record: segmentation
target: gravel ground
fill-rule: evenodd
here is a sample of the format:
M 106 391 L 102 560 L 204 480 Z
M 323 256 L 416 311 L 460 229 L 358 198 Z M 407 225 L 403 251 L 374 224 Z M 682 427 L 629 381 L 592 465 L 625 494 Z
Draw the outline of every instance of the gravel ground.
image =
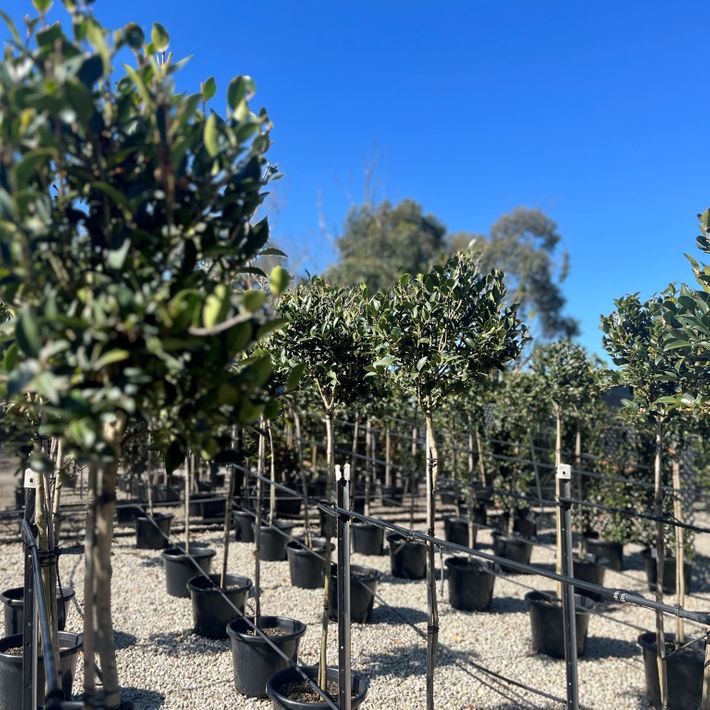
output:
M 248 700 L 236 695 L 232 683 L 232 662 L 228 641 L 208 641 L 192 633 L 191 600 L 169 597 L 165 590 L 165 577 L 159 553 L 135 549 L 133 534 L 123 534 L 115 539 L 113 562 L 114 625 L 117 632 L 119 673 L 126 699 L 134 700 L 136 708 L 184 709 L 269 708 L 269 702 Z M 532 654 L 530 623 L 523 597 L 527 590 L 520 583 L 551 590 L 552 585 L 543 578 L 528 575 L 496 579 L 493 604 L 490 612 L 464 613 L 450 608 L 446 591 L 439 596 L 441 649 L 436 676 L 436 705 L 467 710 L 560 707 L 559 703 L 499 680 L 482 670 L 490 671 L 561 698 L 565 693 L 565 662 Z M 383 575 L 371 624 L 352 626 L 352 666 L 367 676 L 371 685 L 363 709 L 393 710 L 425 707 L 425 642 L 399 615 L 403 616 L 421 632 L 426 630 L 426 594 L 424 581 L 402 581 L 389 576 L 389 558 L 353 555 L 352 562 L 377 568 Z M 653 613 L 630 606 L 605 610 L 606 617 L 591 617 L 586 653 L 579 663 L 580 701 L 584 707 L 604 709 L 646 708 L 641 652 L 635 644 L 639 629 L 617 622 L 653 628 Z M 262 613 L 295 617 L 308 625 L 300 647 L 300 661 L 308 665 L 317 662 L 322 592 L 291 587 L 287 562 L 262 562 Z M 64 555 L 61 559 L 61 583 L 75 587 L 78 596 L 68 615 L 67 629 L 80 631 L 83 579 L 83 556 Z M 607 572 L 606 585 L 648 594 L 638 547 L 628 546 L 630 570 L 621 573 Z M 19 544 L 4 545 L 0 568 L 1 589 L 22 585 L 22 559 Z M 229 551 L 229 571 L 253 577 L 253 545 L 234 542 Z M 688 600 L 688 609 L 710 610 L 710 586 L 707 573 L 696 574 L 693 588 L 702 592 Z M 194 538 L 217 549 L 214 571 L 221 565 L 222 535 L 217 529 L 196 532 Z M 551 547 L 535 546 L 532 563 L 551 566 L 555 559 Z M 329 645 L 330 662 L 337 662 L 335 623 L 331 623 Z M 479 548 L 490 551 L 490 535 L 479 531 Z M 554 539 L 551 529 L 544 529 L 540 540 L 549 544 Z M 695 566 L 707 571 L 710 560 L 701 556 Z M 82 682 L 80 670 L 74 688 L 80 691 Z M 381 511 L 396 520 L 397 510 Z M 697 520 L 707 523 L 707 515 Z

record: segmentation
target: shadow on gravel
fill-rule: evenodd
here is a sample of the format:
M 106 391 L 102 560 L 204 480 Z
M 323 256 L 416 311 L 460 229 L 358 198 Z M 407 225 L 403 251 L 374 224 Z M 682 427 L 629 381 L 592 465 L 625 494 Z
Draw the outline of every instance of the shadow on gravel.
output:
M 692 581 L 691 588 L 692 592 L 705 592 L 710 591 L 710 558 L 706 556 L 696 553 L 693 559 L 692 566 Z
M 408 677 L 413 674 L 426 674 L 427 663 L 425 643 L 422 639 L 422 645 L 404 645 L 398 646 L 388 653 L 374 653 L 366 656 L 361 669 L 367 677 L 372 678 L 385 675 L 403 678 Z M 437 668 L 450 666 L 458 661 L 465 664 L 475 658 L 475 654 L 471 652 L 461 652 L 440 647 L 437 662 Z
M 141 566 L 150 568 L 154 567 L 163 566 L 163 560 L 159 557 L 145 559 L 141 561 Z
M 511 597 L 496 597 L 494 594 L 490 609 L 490 613 L 527 613 L 528 608 L 526 602 L 522 599 Z
M 123 688 L 121 698 L 123 702 L 132 702 L 135 710 L 152 710 L 163 707 L 165 702 L 165 696 L 158 692 L 151 690 L 130 687 Z
M 124 649 L 129 648 L 133 646 L 137 643 L 137 637 L 132 634 L 120 631 L 114 631 L 114 641 L 116 649 Z
M 188 652 L 192 654 L 212 654 L 224 652 L 229 649 L 229 640 L 214 640 L 201 637 L 193 633 L 192 629 L 185 629 L 177 632 L 166 632 L 151 634 L 146 643 L 140 644 L 144 647 L 151 646 L 156 653 L 167 655 L 176 655 Z
M 640 658 L 641 654 L 639 647 L 635 643 L 625 640 L 591 635 L 587 638 L 584 658 L 590 660 L 606 658 L 629 658 L 633 657 Z
M 374 609 L 369 623 L 376 624 L 381 624 L 400 625 L 408 623 L 413 624 L 424 622 L 428 619 L 426 613 L 418 609 L 403 607 L 388 606 L 380 605 Z

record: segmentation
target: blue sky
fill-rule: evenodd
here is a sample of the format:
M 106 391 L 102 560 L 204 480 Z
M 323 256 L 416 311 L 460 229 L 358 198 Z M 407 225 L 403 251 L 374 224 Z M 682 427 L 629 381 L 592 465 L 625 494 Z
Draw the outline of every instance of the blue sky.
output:
M 272 158 L 286 175 L 275 191 L 274 234 L 297 266 L 319 271 L 334 259 L 333 247 L 318 226 L 322 214 L 330 233 L 337 233 L 350 204 L 362 199 L 365 167 L 376 158 L 378 195 L 394 201 L 412 196 L 454 231 L 486 232 L 498 216 L 518 205 L 541 208 L 557 221 L 572 263 L 566 287 L 570 312 L 582 321 L 582 343 L 600 350 L 599 314 L 613 309 L 613 298 L 636 290 L 648 295 L 673 280 L 689 280 L 692 274 L 682 253 L 695 251 L 696 214 L 710 205 L 708 170 L 704 163 L 709 141 L 710 79 L 706 47 L 710 5 L 702 2 L 543 0 L 202 0 L 96 0 L 96 13 L 105 25 L 116 27 L 134 20 L 147 27 L 156 19 L 168 28 L 176 56 L 195 55 L 182 77 L 180 89 L 197 90 L 200 81 L 214 74 L 220 89 L 214 107 L 220 110 L 230 77 L 250 73 L 258 83 L 257 104 L 266 106 L 274 122 Z M 29 0 L 10 0 L 10 10 L 18 15 L 30 5 Z

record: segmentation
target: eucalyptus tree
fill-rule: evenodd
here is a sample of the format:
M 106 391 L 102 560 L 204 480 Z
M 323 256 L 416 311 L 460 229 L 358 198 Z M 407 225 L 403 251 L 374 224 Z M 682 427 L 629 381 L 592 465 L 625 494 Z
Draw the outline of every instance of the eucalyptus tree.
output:
M 664 296 L 656 296 L 642 302 L 636 293 L 616 300 L 616 309 L 608 316 L 602 316 L 601 325 L 604 335 L 604 346 L 618 368 L 619 382 L 633 387 L 633 399 L 626 402 L 627 412 L 639 422 L 652 425 L 655 435 L 654 472 L 654 488 L 655 514 L 660 518 L 656 523 L 657 580 L 656 600 L 663 602 L 663 574 L 665 557 L 664 528 L 660 519 L 664 513 L 663 465 L 664 437 L 669 419 L 677 412 L 678 398 L 684 393 L 689 374 L 685 361 L 668 340 L 668 326 L 664 319 Z M 665 655 L 664 615 L 659 611 L 656 615 L 657 647 L 661 700 L 664 706 L 668 696 Z
M 344 289 L 328 284 L 317 276 L 285 292 L 278 305 L 278 314 L 286 321 L 286 326 L 272 335 L 271 348 L 279 352 L 289 368 L 301 370 L 304 384 L 314 386 L 320 398 L 326 426 L 327 494 L 331 499 L 335 483 L 334 417 L 337 408 L 351 404 L 359 398 L 364 387 L 368 386 L 365 382 L 366 368 L 372 360 L 369 335 L 363 315 L 364 301 L 362 288 L 358 287 Z M 326 538 L 323 625 L 318 684 L 325 689 L 327 663 L 326 653 L 327 645 L 331 542 Z
M 414 396 L 426 422 L 427 460 L 427 522 L 429 535 L 435 535 L 435 515 L 434 494 L 439 464 L 433 421 L 435 411 L 450 397 L 468 390 L 472 382 L 519 356 L 526 330 L 517 318 L 515 307 L 504 305 L 505 289 L 502 272 L 481 273 L 472 253 L 462 252 L 425 274 L 403 275 L 388 293 L 373 295 L 370 305 L 377 355 L 372 372 L 388 372 L 402 390 Z M 436 655 L 438 618 L 434 570 L 434 544 L 429 544 L 427 565 L 429 628 L 427 636 L 428 657 L 427 708 L 433 708 L 433 668 Z
M 26 40 L 12 24 L 0 73 L 0 131 L 3 147 L 0 163 L 0 298 L 15 314 L 0 331 L 7 344 L 2 381 L 3 395 L 10 401 L 32 401 L 40 421 L 39 433 L 61 439 L 66 453 L 88 463 L 91 498 L 87 519 L 85 613 L 85 689 L 88 706 L 118 707 L 120 699 L 111 617 L 111 545 L 117 472 L 129 419 L 141 421 L 164 452 L 169 471 L 184 460 L 188 447 L 207 459 L 218 453 L 220 435 L 235 423 L 250 423 L 271 407 L 262 390 L 272 371 L 266 356 L 244 357 L 251 345 L 277 324 L 267 312 L 268 296 L 263 290 L 234 290 L 233 285 L 268 242 L 268 222 L 253 219 L 265 196 L 262 189 L 276 171 L 267 161 L 270 123 L 266 112 L 252 113 L 248 103 L 256 88 L 249 76 L 236 77 L 228 86 L 225 116 L 203 110 L 217 90 L 212 78 L 196 93 L 176 93 L 175 74 L 184 65 L 168 56 L 169 36 L 161 25 L 154 24 L 149 39 L 135 23 L 113 32 L 105 29 L 84 5 L 65 0 L 70 22 L 46 25 L 43 10 L 39 22 L 30 21 Z M 103 693 L 96 693 L 94 652 L 101 662 Z M 121 78 L 114 75 L 113 64 L 134 57 Z M 39 450 L 32 465 L 42 470 L 52 464 Z

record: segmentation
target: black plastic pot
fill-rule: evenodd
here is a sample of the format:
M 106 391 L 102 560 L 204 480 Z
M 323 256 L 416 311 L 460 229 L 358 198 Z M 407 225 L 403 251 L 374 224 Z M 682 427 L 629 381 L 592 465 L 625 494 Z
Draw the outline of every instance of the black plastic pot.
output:
M 254 541 L 254 531 L 253 524 L 255 519 L 253 513 L 243 510 L 236 510 L 234 513 L 234 521 L 235 537 L 236 541 L 241 542 L 250 543 Z
M 371 568 L 357 565 L 350 565 L 350 618 L 352 623 L 368 623 L 372 612 L 377 585 L 381 575 L 379 571 Z M 337 620 L 337 566 L 332 564 L 329 588 L 329 605 L 328 612 L 330 620 Z
M 337 518 L 333 515 L 327 513 L 319 508 L 320 535 L 325 538 L 331 538 L 336 536 L 337 528 Z
M 252 582 L 249 578 L 238 575 L 226 575 L 224 586 L 220 588 L 221 575 L 211 575 L 207 578 L 203 575 L 198 575 L 189 580 L 187 585 L 192 602 L 194 633 L 208 638 L 219 639 L 227 638 L 226 625 L 239 616 L 225 598 L 242 612 L 247 597 L 252 586 Z
M 170 514 L 155 513 L 152 518 L 146 515 L 140 515 L 135 518 L 136 532 L 136 547 L 139 549 L 163 549 L 169 546 L 167 537 L 170 533 L 171 522 L 174 516 Z
M 533 546 L 533 542 L 520 537 L 513 537 L 494 532 L 493 539 L 494 554 L 519 563 L 529 564 L 531 557 Z M 512 568 L 507 568 L 505 564 L 501 563 L 503 569 L 512 573 L 520 573 Z
M 353 552 L 366 555 L 383 555 L 384 529 L 364 522 L 354 522 L 351 524 L 352 536 L 352 542 Z
M 456 556 L 445 559 L 447 571 L 449 598 L 450 603 L 453 608 L 465 611 L 485 611 L 489 609 L 492 600 L 495 578 L 492 572 L 495 567 L 490 563 Z
M 608 566 L 608 561 L 604 558 L 597 558 L 596 556 L 588 554 L 583 558 L 577 558 L 573 559 L 574 578 L 601 586 L 603 586 L 605 571 Z M 575 587 L 575 593 L 585 596 L 597 602 L 601 601 L 605 598 L 595 592 L 587 591 Z
M 663 577 L 663 590 L 664 594 L 675 594 L 676 590 L 676 561 L 675 557 L 666 556 L 664 560 Z M 657 560 L 650 553 L 644 554 L 644 566 L 649 589 L 652 592 L 656 591 L 657 581 Z M 690 591 L 691 571 L 691 564 L 685 561 L 684 566 L 685 587 L 686 593 Z
M 200 568 L 198 569 L 190 558 L 184 552 L 184 544 L 167 548 L 160 554 L 164 561 L 167 589 L 167 593 L 172 596 L 186 598 L 191 595 L 187 587 L 187 582 L 200 573 L 200 569 L 206 573 L 210 574 L 212 558 L 217 554 L 214 549 L 190 543 L 188 552 Z
M 288 688 L 302 680 L 300 675 L 296 669 L 289 668 L 275 674 L 268 680 L 267 687 L 268 696 L 272 701 L 272 710 L 319 710 L 330 707 L 324 701 L 316 702 L 305 702 L 293 699 L 288 696 Z M 351 706 L 354 710 L 362 704 L 368 692 L 368 681 L 361 673 L 352 672 L 352 691 Z M 339 674 L 337 668 L 328 668 L 326 672 L 326 683 L 338 683 Z M 318 671 L 317 667 L 302 668 L 311 679 L 316 680 Z M 337 697 L 333 700 L 337 703 Z
M 563 614 L 561 604 L 554 593 L 548 592 L 530 591 L 525 596 L 531 621 L 532 637 L 532 646 L 534 651 L 555 658 L 564 658 L 564 637 Z M 590 615 L 589 613 L 577 610 L 575 618 L 578 657 L 584 655 Z M 575 606 L 589 609 L 594 604 L 587 598 L 575 594 Z
M 291 584 L 296 587 L 309 589 L 322 588 L 324 583 L 324 572 L 325 566 L 323 556 L 325 547 L 324 542 L 311 541 L 311 548 L 306 547 L 302 542 L 294 540 L 288 543 L 286 548 L 289 565 Z
M 276 502 L 275 512 L 278 517 L 296 518 L 300 515 L 301 507 L 301 498 L 291 495 L 277 489 L 276 494 Z
M 274 520 L 271 525 L 265 525 L 261 526 L 260 537 L 260 545 L 259 558 L 263 561 L 282 561 L 287 559 L 286 546 L 289 541 L 291 532 L 295 524 L 286 521 Z
M 444 519 L 445 535 L 445 539 L 450 542 L 468 547 L 469 545 L 469 526 L 468 519 L 464 517 L 448 517 Z M 473 525 L 472 545 L 475 546 L 476 542 L 477 527 Z
M 17 634 L 0 639 L 0 710 L 18 710 L 23 707 L 23 656 L 5 653 L 9 649 L 23 646 L 23 634 Z M 70 698 L 77 664 L 83 645 L 83 640 L 81 634 L 63 631 L 59 631 L 58 640 L 60 651 L 60 685 L 66 698 Z M 43 659 L 40 655 L 37 666 L 37 697 L 40 704 L 44 698 L 45 686 L 45 676 Z
M 251 626 L 243 619 L 237 619 L 227 624 L 227 633 L 230 638 L 234 672 L 234 683 L 237 693 L 250 697 L 266 697 L 267 680 L 274 674 L 290 666 L 261 636 L 251 632 Z M 307 627 L 299 621 L 284 617 L 266 616 L 261 618 L 260 628 L 265 630 L 278 628 L 282 630 L 281 635 L 270 637 L 270 641 L 292 660 L 297 662 L 299 642 Z
M 316 497 L 324 497 L 327 487 L 327 478 L 320 476 L 318 477 L 307 481 L 307 491 L 309 496 Z
M 219 497 L 217 493 L 205 492 L 192 495 L 190 499 L 189 509 L 191 518 L 199 516 L 206 520 L 217 518 L 223 518 L 225 514 L 226 500 Z
M 7 589 L 0 596 L 4 609 L 5 636 L 23 633 L 24 605 L 24 587 Z M 66 623 L 66 608 L 71 599 L 75 596 L 75 591 L 70 587 L 57 588 L 57 614 L 58 630 L 64 631 Z
M 514 532 L 524 537 L 533 538 L 537 536 L 537 521 L 535 517 L 531 517 L 530 514 L 520 516 L 516 516 L 513 521 L 513 528 Z
M 704 653 L 704 644 L 700 641 L 687 649 L 675 653 L 675 635 L 666 634 L 666 666 L 669 710 L 693 710 L 700 707 L 702 696 Z M 647 699 L 652 707 L 660 709 L 661 705 L 658 673 L 656 636 L 655 632 L 645 632 L 639 636 L 637 641 L 643 652 L 643 656 Z M 692 650 L 697 645 L 698 650 Z
M 117 525 L 134 525 L 137 517 L 144 514 L 137 501 L 122 500 L 117 502 L 116 509 L 116 521 Z
M 585 537 L 585 548 L 587 552 L 600 558 L 604 558 L 608 560 L 608 567 L 613 570 L 618 571 L 623 570 L 623 543 L 612 542 L 593 538 Z
M 440 497 L 442 505 L 457 505 L 459 498 L 458 494 L 455 489 L 446 488 L 440 490 Z
M 381 501 L 384 506 L 394 506 L 402 504 L 404 491 L 403 486 L 382 486 L 381 491 Z
M 389 534 L 387 538 L 390 548 L 390 556 L 391 574 L 396 577 L 408 579 L 422 579 L 426 577 L 426 561 L 427 549 L 425 544 L 413 541 L 407 541 L 398 534 Z

